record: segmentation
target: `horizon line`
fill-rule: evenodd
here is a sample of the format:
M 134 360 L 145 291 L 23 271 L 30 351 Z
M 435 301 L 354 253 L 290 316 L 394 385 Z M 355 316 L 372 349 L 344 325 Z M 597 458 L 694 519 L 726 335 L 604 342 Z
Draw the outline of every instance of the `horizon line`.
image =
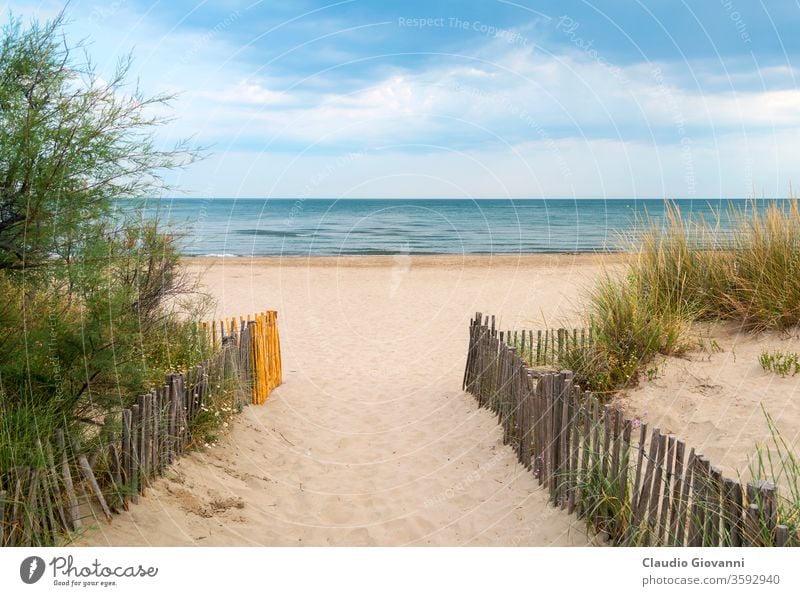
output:
M 766 196 L 756 197 L 737 196 L 733 197 L 625 197 L 567 197 L 563 196 L 543 197 L 244 197 L 222 196 L 168 196 L 158 197 L 147 197 L 122 199 L 126 200 L 233 200 L 260 201 L 270 200 L 293 201 L 359 201 L 392 200 L 447 201 L 513 201 L 582 200 L 638 201 L 713 200 L 792 200 L 798 197 L 770 197 Z

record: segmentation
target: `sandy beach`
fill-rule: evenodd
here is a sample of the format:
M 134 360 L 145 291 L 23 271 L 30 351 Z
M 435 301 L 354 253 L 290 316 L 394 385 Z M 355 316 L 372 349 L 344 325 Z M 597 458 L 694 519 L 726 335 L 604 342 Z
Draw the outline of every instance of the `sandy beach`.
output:
M 589 541 L 581 522 L 549 506 L 535 479 L 518 466 L 510 448 L 503 445 L 496 419 L 460 390 L 470 316 L 476 311 L 498 315 L 500 328 L 535 328 L 579 324 L 582 294 L 603 271 L 620 268 L 622 255 L 534 255 L 521 257 L 366 257 L 269 259 L 187 259 L 188 268 L 217 300 L 217 315 L 241 314 L 269 308 L 278 310 L 284 365 L 284 383 L 263 406 L 249 406 L 217 444 L 183 458 L 139 505 L 83 537 L 79 545 L 586 545 Z M 796 378 L 780 378 L 761 370 L 756 359 L 761 349 L 796 349 L 798 338 L 784 334 L 749 335 L 721 325 L 696 330 L 715 340 L 715 348 L 694 351 L 681 358 L 660 359 L 653 377 L 615 399 L 628 414 L 687 441 L 730 476 L 747 475 L 747 464 L 756 444 L 770 437 L 760 404 L 776 419 L 785 439 L 797 445 L 800 428 L 800 403 Z
M 581 522 L 549 506 L 534 477 L 518 465 L 510 447 L 503 446 L 500 429 L 491 413 L 478 409 L 472 397 L 461 391 L 469 318 L 477 310 L 498 315 L 501 325 L 533 327 L 574 319 L 582 288 L 601 271 L 599 256 L 542 255 L 519 257 L 367 257 L 271 259 L 187 259 L 188 266 L 218 300 L 217 315 L 241 314 L 269 308 L 279 310 L 285 381 L 263 406 L 249 406 L 217 445 L 183 458 L 136 506 L 83 538 L 82 545 L 586 545 L 588 540 Z
M 698 349 L 680 357 L 660 358 L 649 367 L 655 372 L 653 379 L 646 379 L 634 390 L 623 392 L 616 400 L 629 415 L 647 421 L 650 426 L 675 435 L 707 457 L 729 477 L 749 481 L 752 477 L 752 466 L 757 456 L 756 445 L 773 450 L 775 446 L 769 429 L 765 412 L 772 417 L 781 437 L 798 452 L 800 445 L 800 379 L 794 376 L 782 377 L 762 369 L 757 359 L 763 350 L 800 351 L 800 340 L 796 330 L 789 333 L 776 331 L 754 334 L 743 331 L 733 324 L 696 325 L 695 334 L 704 337 L 705 349 Z

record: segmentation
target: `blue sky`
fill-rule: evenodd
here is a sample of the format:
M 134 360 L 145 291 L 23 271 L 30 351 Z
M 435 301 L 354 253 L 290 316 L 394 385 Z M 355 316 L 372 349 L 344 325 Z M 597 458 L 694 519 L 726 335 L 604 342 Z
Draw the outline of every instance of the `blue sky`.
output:
M 133 51 L 133 74 L 147 93 L 178 93 L 170 113 L 176 119 L 159 132 L 164 143 L 189 135 L 212 150 L 209 158 L 174 177 L 174 181 L 188 196 L 283 197 L 682 197 L 787 196 L 789 183 L 800 180 L 797 141 L 800 130 L 800 64 L 800 4 L 795 1 L 712 0 L 684 2 L 678 0 L 566 2 L 522 0 L 416 1 L 159 2 L 128 0 L 74 0 L 67 6 L 69 37 L 90 40 L 89 51 L 101 74 L 110 72 L 120 55 Z M 60 10 L 62 3 L 14 3 L 4 8 L 24 17 L 49 18 Z

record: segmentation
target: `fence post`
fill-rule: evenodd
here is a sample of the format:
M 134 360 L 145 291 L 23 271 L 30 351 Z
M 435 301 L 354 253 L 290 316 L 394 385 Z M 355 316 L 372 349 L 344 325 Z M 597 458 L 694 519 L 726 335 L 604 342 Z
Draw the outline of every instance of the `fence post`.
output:
M 683 482 L 683 469 L 685 445 L 682 440 L 676 440 L 674 448 L 673 483 L 671 494 L 669 508 L 670 512 L 666 530 L 666 545 L 676 545 L 678 517 L 679 515 L 679 503 L 681 487 Z

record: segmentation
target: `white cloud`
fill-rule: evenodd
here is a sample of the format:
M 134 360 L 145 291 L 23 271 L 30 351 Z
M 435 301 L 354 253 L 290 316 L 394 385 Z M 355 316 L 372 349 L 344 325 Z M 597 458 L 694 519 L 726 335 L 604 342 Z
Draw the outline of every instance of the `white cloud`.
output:
M 545 130 L 549 136 L 636 139 L 714 135 L 714 131 L 749 130 L 774 126 L 800 126 L 800 89 L 706 93 L 676 85 L 665 64 L 637 64 L 612 71 L 581 54 L 544 56 L 525 48 L 507 48 L 490 63 L 480 61 L 429 68 L 414 72 L 398 70 L 372 85 L 349 93 L 318 93 L 302 86 L 284 90 L 277 82 L 223 71 L 210 77 L 205 91 L 187 93 L 187 101 L 181 105 L 182 128 L 197 127 L 203 137 L 261 139 L 265 143 L 336 146 L 394 143 L 472 143 L 478 148 L 495 135 L 513 142 L 538 139 Z
M 251 104 L 257 106 L 268 106 L 286 103 L 290 98 L 284 93 L 268 89 L 263 84 L 247 79 L 242 79 L 233 85 L 217 91 L 204 90 L 188 92 L 188 96 L 206 99 L 216 104 Z
M 181 180 L 192 193 L 214 186 L 218 193 L 246 196 L 463 196 L 739 196 L 753 190 L 777 195 L 798 172 L 792 158 L 800 125 L 800 91 L 791 84 L 796 72 L 779 66 L 722 74 L 707 63 L 676 65 L 644 62 L 621 67 L 578 50 L 552 56 L 532 47 L 490 41 L 474 50 L 475 59 L 444 57 L 416 70 L 392 68 L 373 84 L 352 90 L 330 73 L 323 82 L 342 92 L 320 91 L 320 79 L 293 82 L 242 58 L 251 49 L 230 43 L 223 31 L 213 28 L 201 33 L 168 29 L 120 4 L 99 22 L 75 21 L 75 29 L 94 39 L 105 68 L 114 64 L 117 55 L 135 48 L 135 71 L 147 91 L 181 92 L 172 114 L 177 119 L 165 131 L 166 140 L 193 135 L 203 144 L 215 143 L 216 157 L 191 169 Z M 348 150 L 364 150 L 362 159 L 338 168 L 308 193 L 308 181 Z M 733 91 L 738 83 L 747 90 Z
M 471 197 L 736 197 L 749 195 L 786 196 L 788 184 L 798 173 L 793 154 L 800 128 L 792 128 L 774 134 L 765 132 L 754 135 L 732 133 L 695 141 L 688 145 L 601 139 L 561 139 L 539 140 L 503 147 L 465 151 L 446 149 L 415 154 L 389 149 L 379 149 L 348 155 L 328 155 L 267 152 L 222 152 L 193 168 L 184 180 L 192 180 L 191 194 L 220 196 L 220 189 L 229 189 L 234 196 L 251 197 Z

